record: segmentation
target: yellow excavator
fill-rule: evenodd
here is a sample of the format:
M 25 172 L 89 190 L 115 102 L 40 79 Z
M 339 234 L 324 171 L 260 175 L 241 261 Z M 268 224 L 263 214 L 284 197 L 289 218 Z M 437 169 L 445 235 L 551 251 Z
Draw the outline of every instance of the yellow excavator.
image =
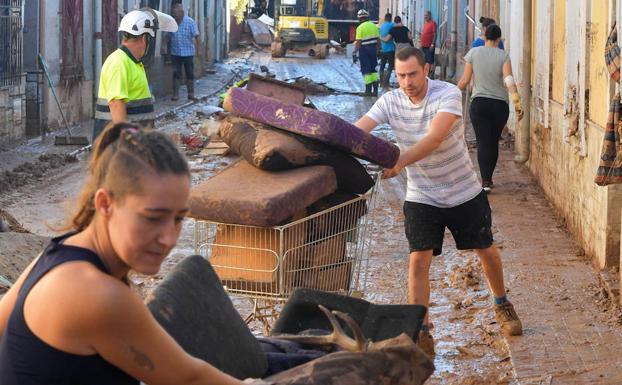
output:
M 272 44 L 271 49 L 272 57 L 285 57 L 287 50 L 303 50 L 307 51 L 309 55 L 321 59 L 325 59 L 329 52 L 329 34 L 328 21 L 324 14 L 324 0 L 277 0 L 275 6 L 275 38 Z

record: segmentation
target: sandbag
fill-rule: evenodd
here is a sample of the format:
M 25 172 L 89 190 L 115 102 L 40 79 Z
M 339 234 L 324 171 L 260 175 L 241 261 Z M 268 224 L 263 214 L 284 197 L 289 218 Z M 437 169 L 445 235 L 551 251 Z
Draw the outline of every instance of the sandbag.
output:
M 287 220 L 320 198 L 334 192 L 337 186 L 334 170 L 327 166 L 310 166 L 287 171 L 271 172 L 261 170 L 241 160 L 191 190 L 189 217 L 217 222 L 268 227 L 284 224 Z
M 250 119 L 311 138 L 387 168 L 394 167 L 399 157 L 399 148 L 394 144 L 366 132 L 332 114 L 282 102 L 278 100 L 238 88 L 232 88 L 228 92 L 223 105 L 225 110 Z
M 262 377 L 268 369 L 267 359 L 260 345 L 234 307 L 229 297 L 222 287 L 220 280 L 208 261 L 199 255 L 195 255 L 186 258 L 177 264 L 166 277 L 156 288 L 148 300 L 147 306 L 160 324 L 177 342 L 184 350 L 193 356 L 208 362 L 220 370 L 240 379 L 251 377 Z
M 307 138 L 268 126 L 264 124 L 240 117 L 229 115 L 222 122 L 219 129 L 219 134 L 234 153 L 241 155 L 249 163 L 264 170 L 274 171 L 285 170 L 308 165 L 327 165 L 332 167 L 336 175 L 339 190 L 361 194 L 367 192 L 375 183 L 361 163 L 349 155 Z

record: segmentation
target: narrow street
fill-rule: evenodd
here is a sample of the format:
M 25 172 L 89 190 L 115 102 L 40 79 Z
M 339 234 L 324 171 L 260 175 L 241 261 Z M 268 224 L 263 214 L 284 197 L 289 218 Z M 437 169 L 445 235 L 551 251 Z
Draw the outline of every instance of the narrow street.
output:
M 432 333 L 436 341 L 435 373 L 428 384 L 612 384 L 622 383 L 622 359 L 616 353 L 616 347 L 622 344 L 622 318 L 599 280 L 598 275 L 555 214 L 526 168 L 513 162 L 513 154 L 508 143 L 504 142 L 495 181 L 497 186 L 490 198 L 493 214 L 495 240 L 502 252 L 509 295 L 523 321 L 525 336 L 506 339 L 501 335 L 490 306 L 491 299 L 475 253 L 456 250 L 451 236 L 447 235 L 443 254 L 434 259 L 431 272 L 432 288 L 431 319 L 434 325 Z M 374 226 L 370 268 L 364 298 L 375 303 L 406 303 L 407 259 L 407 244 L 403 231 L 402 205 L 405 192 L 405 175 L 382 182 L 376 207 L 372 214 Z M 324 61 L 302 56 L 272 59 L 269 52 L 255 50 L 248 59 L 238 54 L 241 71 L 257 70 L 263 64 L 282 81 L 303 77 L 343 92 L 323 95 L 307 95 L 317 108 L 353 122 L 370 108 L 375 100 L 356 95 L 363 87 L 358 68 L 342 55 L 334 54 Z M 45 236 L 56 234 L 54 228 L 62 225 L 84 180 L 88 154 L 80 154 L 76 162 L 46 171 L 45 178 L 34 178 L 31 182 L 0 194 L 0 206 L 33 233 Z M 205 123 L 202 112 L 206 107 L 217 103 L 216 88 L 224 86 L 207 82 L 199 91 L 205 100 L 176 110 L 158 121 L 159 130 L 172 134 L 191 134 Z M 193 253 L 193 223 L 187 219 L 178 244 L 164 264 L 160 273 L 155 277 L 132 276 L 132 280 L 143 296 L 147 295 L 176 262 Z M 206 179 L 236 160 L 235 156 L 189 155 L 194 185 Z M 242 314 L 249 311 L 248 302 L 236 298 L 234 302 Z M 390 139 L 394 138 L 388 127 L 381 127 L 374 134 Z M 261 333 L 261 326 L 254 323 L 250 326 L 257 335 Z M 219 68 L 226 72 L 227 64 Z

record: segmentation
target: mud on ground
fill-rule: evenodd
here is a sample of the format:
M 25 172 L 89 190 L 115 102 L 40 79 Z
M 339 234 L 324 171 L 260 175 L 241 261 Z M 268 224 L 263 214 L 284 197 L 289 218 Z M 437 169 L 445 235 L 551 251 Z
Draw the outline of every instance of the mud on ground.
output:
M 59 168 L 69 163 L 77 162 L 77 158 L 73 156 L 65 154 L 45 154 L 40 156 L 35 162 L 27 162 L 18 166 L 11 170 L 0 173 L 0 194 L 5 193 L 11 190 L 28 184 L 36 180 L 42 180 L 47 171 Z

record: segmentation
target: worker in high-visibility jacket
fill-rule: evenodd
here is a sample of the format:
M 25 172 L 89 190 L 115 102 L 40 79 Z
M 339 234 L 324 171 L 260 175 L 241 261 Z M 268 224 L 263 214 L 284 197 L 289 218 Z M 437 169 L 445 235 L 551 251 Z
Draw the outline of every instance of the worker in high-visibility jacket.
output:
M 380 47 L 380 38 L 379 29 L 376 24 L 369 20 L 369 14 L 365 9 L 360 9 L 357 14 L 360 23 L 356 30 L 356 34 L 355 47 L 353 51 L 353 58 L 356 62 L 357 52 L 360 63 L 361 71 L 364 79 L 366 96 L 378 96 L 379 73 L 376 71 L 377 61 L 377 53 Z
M 151 93 L 142 61 L 149 52 L 149 47 L 154 44 L 157 29 L 174 33 L 177 29 L 177 24 L 171 16 L 148 8 L 129 12 L 121 21 L 118 30 L 123 33 L 121 46 L 108 56 L 102 67 L 99 82 L 98 97 L 95 109 L 95 121 L 93 131 L 93 142 L 109 122 L 115 123 L 128 121 L 141 124 L 147 128 L 154 128 L 154 99 Z

